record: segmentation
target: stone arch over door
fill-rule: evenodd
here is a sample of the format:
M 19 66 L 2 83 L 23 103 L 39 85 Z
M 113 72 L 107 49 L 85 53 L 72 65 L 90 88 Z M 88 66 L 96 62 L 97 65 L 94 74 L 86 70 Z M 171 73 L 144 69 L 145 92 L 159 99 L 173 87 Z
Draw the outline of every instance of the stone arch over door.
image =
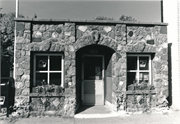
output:
M 109 103 L 110 103 L 112 108 L 115 110 L 117 110 L 117 96 L 120 96 L 124 94 L 125 93 L 120 91 L 126 91 L 126 62 L 126 52 L 123 52 L 123 48 L 121 44 L 120 46 L 117 41 L 114 39 L 108 36 L 103 35 L 96 30 L 92 31 L 92 32 L 77 39 L 73 46 L 73 47 L 76 52 L 76 103 L 79 104 L 81 103 L 81 90 L 80 92 L 81 86 L 77 83 L 81 83 L 81 77 L 80 73 L 81 69 L 80 66 L 81 57 L 83 49 L 85 49 L 91 46 L 103 47 L 104 48 L 109 50 L 114 52 L 109 52 L 110 55 L 109 55 L 104 58 L 108 58 L 110 60 L 106 60 L 105 69 L 105 94 L 105 100 Z M 119 91 L 121 93 L 116 93 Z M 110 63 L 109 65 L 106 63 Z M 110 87 L 109 89 L 107 88 Z
M 89 34 L 85 35 L 78 39 L 77 40 L 75 44 L 74 43 L 74 48 L 76 52 L 80 49 L 86 46 L 95 44 L 102 45 L 106 46 L 114 50 L 115 51 L 119 50 L 118 49 L 118 44 L 115 39 L 110 38 L 112 37 L 105 36 L 99 33 L 99 31 L 95 30 L 93 31 Z

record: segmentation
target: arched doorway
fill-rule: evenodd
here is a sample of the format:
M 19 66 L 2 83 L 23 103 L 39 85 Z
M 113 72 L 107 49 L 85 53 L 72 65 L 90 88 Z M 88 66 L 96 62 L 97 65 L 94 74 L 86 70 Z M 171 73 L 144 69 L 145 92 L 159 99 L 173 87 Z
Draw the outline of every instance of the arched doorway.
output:
M 111 61 L 113 53 L 115 52 L 114 50 L 106 46 L 100 45 L 90 45 L 79 49 L 76 53 L 76 97 L 77 105 L 103 105 L 107 102 L 111 103 L 112 101 L 112 61 Z

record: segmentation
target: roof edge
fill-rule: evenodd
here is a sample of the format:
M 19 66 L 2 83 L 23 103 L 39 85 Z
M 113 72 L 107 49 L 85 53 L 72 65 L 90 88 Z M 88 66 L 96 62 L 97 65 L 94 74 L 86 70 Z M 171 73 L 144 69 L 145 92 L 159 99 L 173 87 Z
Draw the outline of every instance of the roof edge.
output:
M 103 24 L 104 23 L 119 24 L 135 25 L 158 25 L 167 26 L 168 24 L 169 23 L 155 22 L 143 22 L 137 21 L 139 22 L 122 21 L 108 20 L 83 20 L 67 19 L 48 19 L 32 18 L 14 18 L 14 21 L 21 22 L 62 22 L 77 23 L 99 23 Z

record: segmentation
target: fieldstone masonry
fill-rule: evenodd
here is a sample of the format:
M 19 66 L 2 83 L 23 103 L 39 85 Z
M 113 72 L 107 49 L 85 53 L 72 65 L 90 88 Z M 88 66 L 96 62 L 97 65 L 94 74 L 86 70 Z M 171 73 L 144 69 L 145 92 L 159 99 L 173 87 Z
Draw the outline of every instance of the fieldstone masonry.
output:
M 167 25 L 162 23 L 158 24 L 131 23 L 119 22 L 105 22 L 85 21 L 83 22 L 55 20 L 42 20 L 20 19 L 16 19 L 17 25 L 16 29 L 17 33 L 15 47 L 16 51 L 15 56 L 16 60 L 14 65 L 15 67 L 15 85 L 16 89 L 15 94 L 15 106 L 24 106 L 29 103 L 30 103 L 37 107 L 34 110 L 42 109 L 37 101 L 44 102 L 48 99 L 50 102 L 48 105 L 46 110 L 55 110 L 64 116 L 74 116 L 75 108 L 77 104 L 76 97 L 76 87 L 76 52 L 82 48 L 89 45 L 102 45 L 111 48 L 114 52 L 111 58 L 112 62 L 112 104 L 117 111 L 124 111 L 128 106 L 125 107 L 125 102 L 132 102 L 132 100 L 127 100 L 126 93 L 127 82 L 126 75 L 126 59 L 127 53 L 150 53 L 154 54 L 152 61 L 152 74 L 153 78 L 152 83 L 154 85 L 155 89 L 154 101 L 155 107 L 160 107 L 167 106 L 168 88 L 168 81 L 167 42 L 167 34 L 165 30 Z M 44 98 L 39 96 L 31 96 L 32 83 L 31 56 L 32 52 L 39 52 L 59 52 L 64 54 L 64 75 L 65 77 L 64 82 L 65 91 L 63 95 Z

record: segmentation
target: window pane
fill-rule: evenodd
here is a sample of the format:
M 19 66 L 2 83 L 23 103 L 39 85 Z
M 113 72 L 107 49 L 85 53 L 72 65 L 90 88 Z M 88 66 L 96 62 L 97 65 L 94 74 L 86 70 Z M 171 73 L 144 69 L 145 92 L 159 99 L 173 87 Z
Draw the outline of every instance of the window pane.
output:
M 140 85 L 142 83 L 148 83 L 149 81 L 149 73 L 147 72 L 140 72 L 139 75 L 139 81 Z
M 60 71 L 61 69 L 61 56 L 50 56 L 50 71 Z
M 102 57 L 84 57 L 84 73 L 85 71 L 84 75 L 84 79 L 87 80 L 102 80 Z
M 132 56 L 128 56 L 127 59 L 127 70 L 137 70 L 137 57 Z
M 149 57 L 139 57 L 139 69 L 142 70 L 149 70 Z
M 48 56 L 36 56 L 36 71 L 47 71 L 48 67 Z
M 47 73 L 36 73 L 36 86 L 41 85 L 46 85 L 47 83 Z
M 132 90 L 133 82 L 135 81 L 136 81 L 136 72 L 128 72 L 127 75 L 127 82 L 128 90 Z M 136 83 L 136 82 L 135 82 L 135 83 Z
M 61 73 L 50 73 L 50 84 L 61 85 Z

